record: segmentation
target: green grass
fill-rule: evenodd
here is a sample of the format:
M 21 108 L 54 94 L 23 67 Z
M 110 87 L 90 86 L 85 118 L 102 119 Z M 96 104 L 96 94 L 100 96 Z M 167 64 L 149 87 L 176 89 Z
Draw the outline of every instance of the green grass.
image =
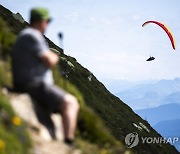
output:
M 15 39 L 15 35 L 12 33 L 10 31 L 5 21 L 4 23 L 2 18 L 0 18 L 0 53 L 1 57 L 6 58 L 7 58 L 8 55 L 9 57 L 10 51 L 10 50 L 13 44 Z
M 29 136 L 26 130 L 26 124 L 22 121 L 19 125 L 15 125 L 13 122 L 13 118 L 18 116 L 14 113 L 14 112 L 10 105 L 8 101 L 2 93 L 0 93 L 0 140 L 4 143 L 5 147 L 4 148 L 0 148 L 0 153 L 3 154 L 15 154 L 13 153 L 20 154 L 30 154 L 31 146 L 31 141 Z M 2 90 L 1 88 L 0 90 Z
M 5 96 L 2 93 L 2 87 L 7 86 L 11 86 L 12 84 L 11 75 L 10 60 L 10 56 L 9 58 L 11 48 L 15 37 L 13 33 L 9 30 L 7 25 L 0 17 L 0 143 L 0 154 L 30 154 L 31 146 L 31 141 L 26 129 L 26 124 L 16 115 Z M 14 123 L 13 120 L 15 117 L 20 120 L 20 123 Z

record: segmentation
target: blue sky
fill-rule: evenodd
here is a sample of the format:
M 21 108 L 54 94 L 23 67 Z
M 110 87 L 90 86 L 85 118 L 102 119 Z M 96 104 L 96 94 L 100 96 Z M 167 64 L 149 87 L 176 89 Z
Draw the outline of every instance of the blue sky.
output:
M 158 79 L 172 79 L 176 77 L 180 77 L 180 12 L 179 5 L 180 7 L 180 0 L 153 0 L 149 1 L 139 0 L 128 0 L 124 1 L 116 0 L 56 0 L 49 1 L 41 0 L 30 0 L 26 1 L 20 0 L 1 0 L 1 4 L 14 12 L 20 12 L 27 21 L 29 20 L 29 12 L 32 7 L 39 6 L 45 7 L 49 9 L 50 13 L 54 20 L 48 27 L 46 34 L 50 39 L 58 45 L 61 44 L 57 36 L 58 32 L 63 32 L 65 37 L 63 43 L 64 50 L 66 54 L 73 56 L 84 66 L 88 68 L 94 75 L 98 77 L 101 81 L 123 79 L 132 81 L 136 81 Z M 156 20 L 166 24 L 171 30 L 176 40 L 176 50 L 174 51 L 168 38 L 164 31 L 156 25 L 151 24 L 143 28 L 141 26 L 146 20 Z M 151 62 L 144 61 L 151 55 L 157 59 Z

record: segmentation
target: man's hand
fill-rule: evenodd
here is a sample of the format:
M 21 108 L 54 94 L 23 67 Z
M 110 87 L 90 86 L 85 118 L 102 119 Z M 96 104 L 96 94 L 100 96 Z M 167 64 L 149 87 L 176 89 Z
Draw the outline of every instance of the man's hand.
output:
M 50 51 L 45 52 L 42 57 L 42 62 L 43 60 L 44 64 L 50 68 L 57 64 L 57 63 L 59 60 L 59 56 L 53 52 L 49 50 Z

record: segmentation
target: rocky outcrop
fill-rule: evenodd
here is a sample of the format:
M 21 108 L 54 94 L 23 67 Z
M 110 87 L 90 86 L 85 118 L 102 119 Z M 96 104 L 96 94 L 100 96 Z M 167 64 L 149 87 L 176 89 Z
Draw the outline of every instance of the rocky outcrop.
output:
M 35 154 L 81 154 L 80 150 L 73 150 L 69 147 L 63 143 L 63 130 L 62 126 L 61 117 L 59 114 L 52 114 L 51 117 L 55 125 L 56 130 L 55 132 L 57 139 L 55 140 L 52 139 L 48 131 L 45 126 L 40 123 L 39 122 L 34 111 L 33 104 L 31 99 L 28 94 L 20 94 L 8 92 L 6 89 L 3 89 L 3 93 L 8 97 L 10 101 L 9 101 L 11 105 L 15 111 L 28 125 L 28 130 L 30 134 L 33 141 L 33 146 L 32 153 Z

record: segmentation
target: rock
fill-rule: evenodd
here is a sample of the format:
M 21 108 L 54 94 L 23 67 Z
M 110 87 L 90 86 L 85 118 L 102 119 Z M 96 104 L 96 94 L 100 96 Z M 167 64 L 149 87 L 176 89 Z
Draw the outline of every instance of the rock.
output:
M 41 124 L 39 122 L 33 109 L 32 101 L 29 95 L 27 94 L 26 94 L 6 93 L 6 94 L 10 101 L 10 103 L 17 114 L 28 123 L 28 130 L 30 134 L 34 144 L 32 152 L 34 154 L 79 154 L 82 152 L 79 150 L 73 150 L 69 147 L 63 143 L 63 130 L 62 125 L 61 118 L 60 114 L 55 114 L 51 115 L 51 117 L 55 125 L 56 130 L 56 134 L 57 140 L 52 140 L 52 139 L 47 129 Z
M 13 17 L 17 20 L 18 20 L 22 23 L 26 22 L 25 21 L 21 15 L 20 13 L 15 13 L 17 14 L 13 13 L 12 12 Z
M 51 137 L 48 132 L 46 128 L 41 124 L 39 122 L 33 109 L 33 105 L 32 104 L 31 99 L 28 94 L 16 94 L 12 93 L 9 95 L 10 101 L 10 102 L 16 113 L 23 119 L 29 123 L 31 127 L 34 127 L 39 129 L 39 135 L 45 140 L 50 141 L 52 140 Z M 63 131 L 61 121 L 61 116 L 58 114 L 53 114 L 51 117 L 55 125 L 56 129 L 56 135 L 58 140 L 62 140 L 63 138 Z

